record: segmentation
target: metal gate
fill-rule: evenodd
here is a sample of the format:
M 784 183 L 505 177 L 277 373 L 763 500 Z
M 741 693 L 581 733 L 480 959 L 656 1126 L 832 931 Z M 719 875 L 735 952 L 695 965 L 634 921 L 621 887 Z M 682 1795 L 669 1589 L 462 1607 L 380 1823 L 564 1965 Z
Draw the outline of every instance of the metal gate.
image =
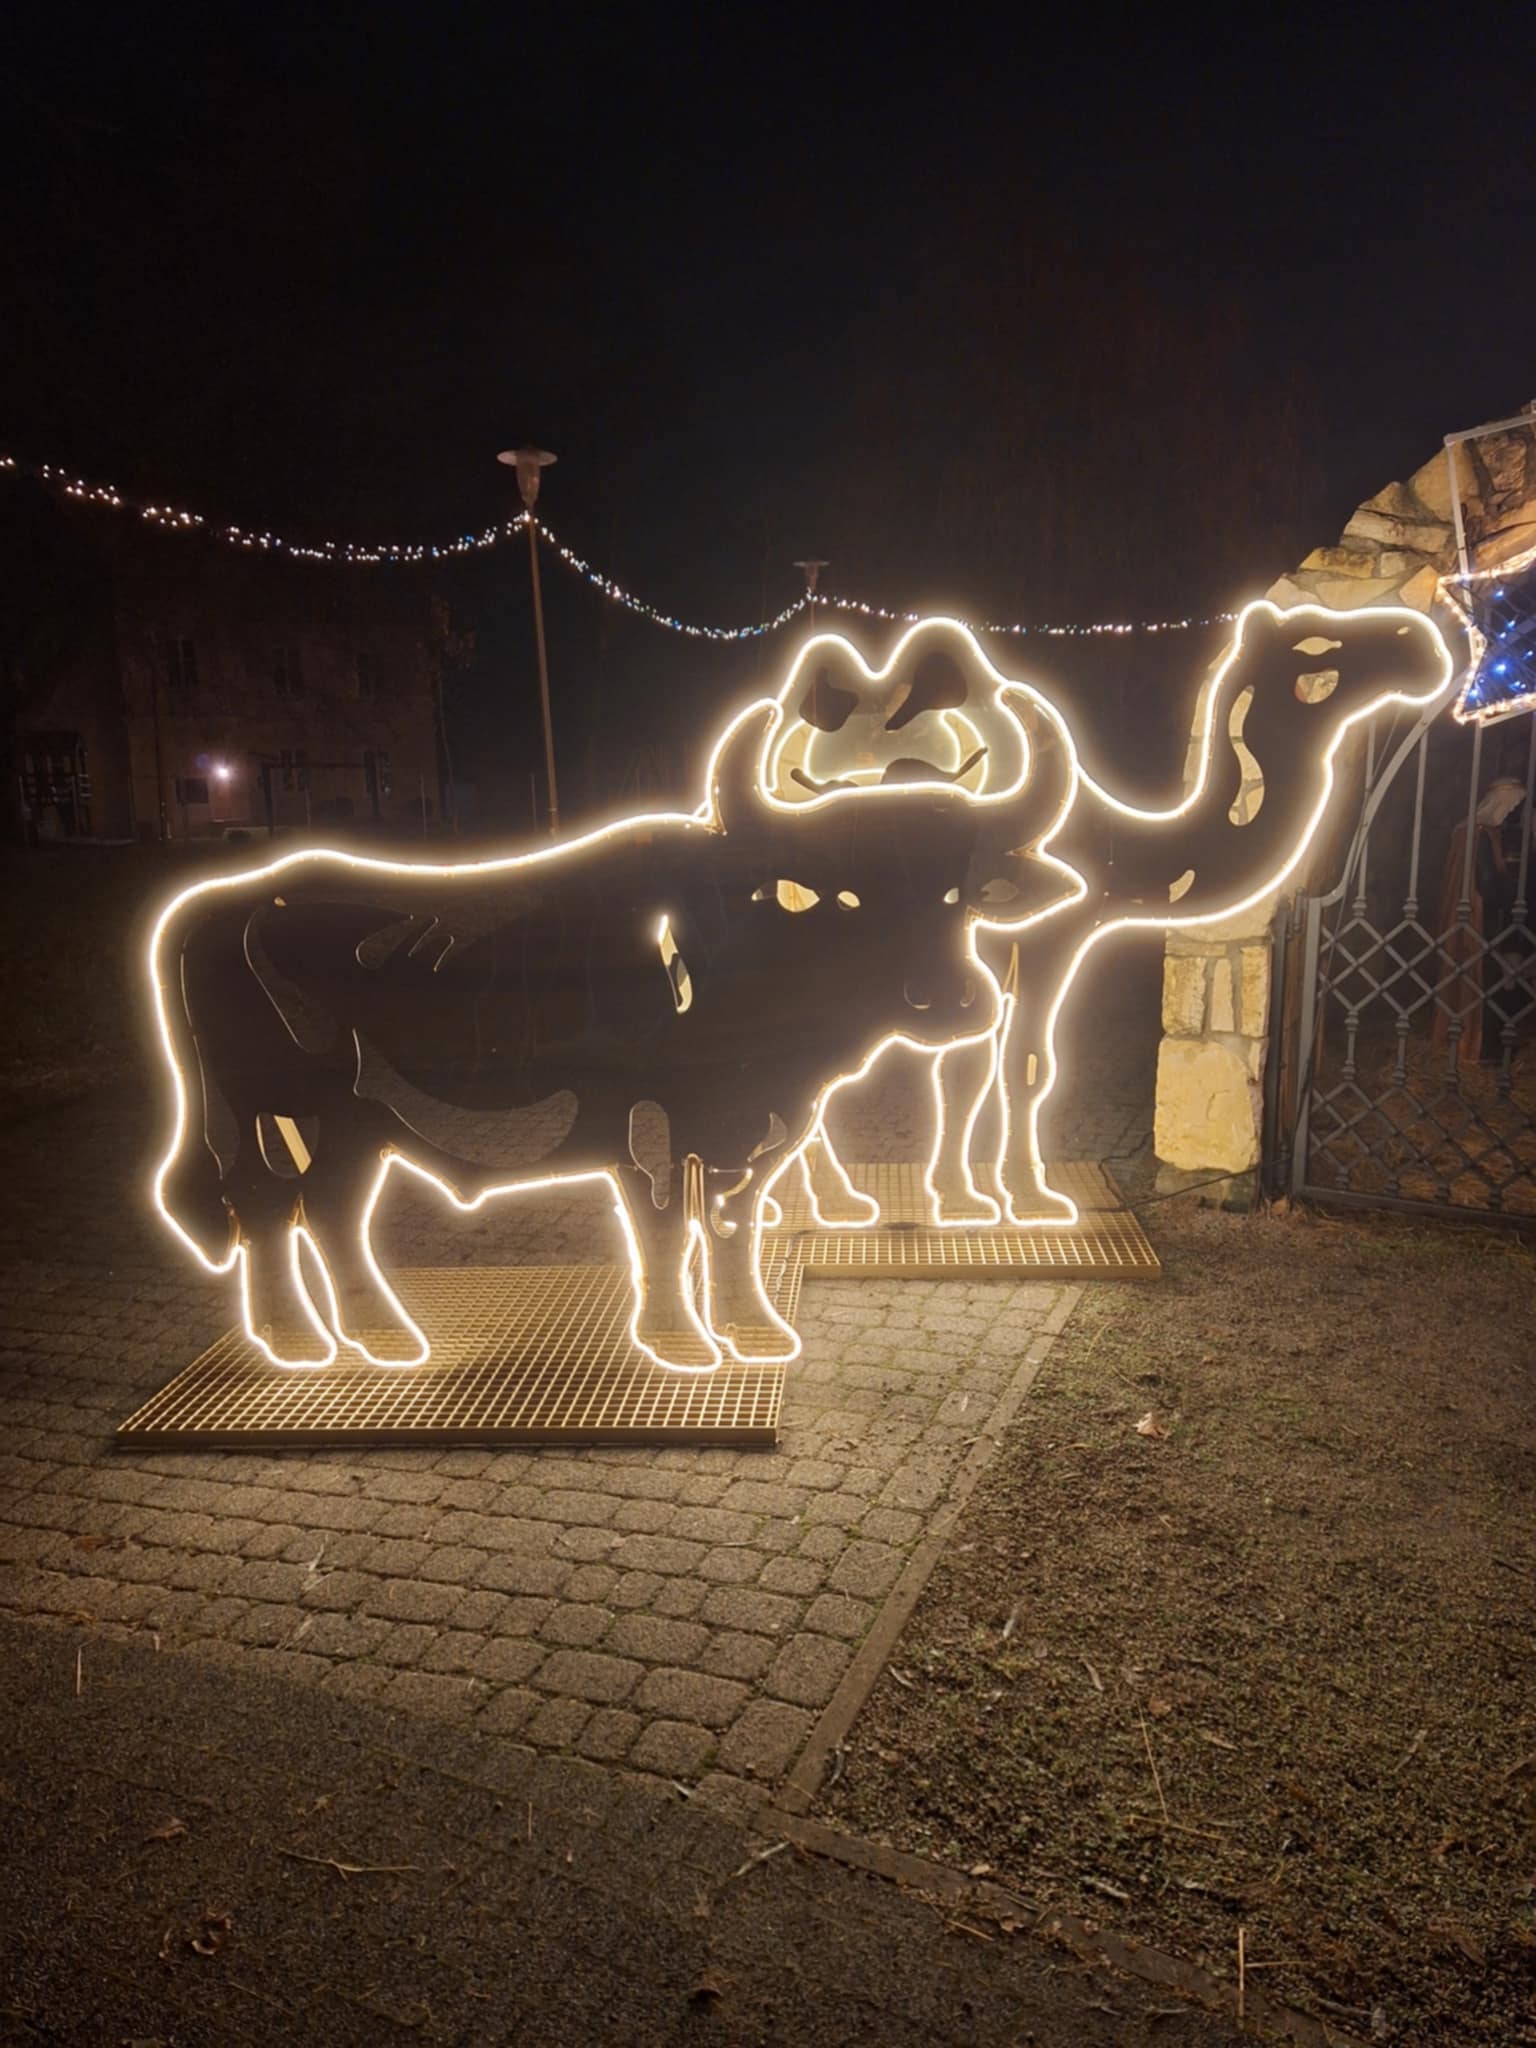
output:
M 1266 1105 L 1266 1181 L 1272 1192 L 1492 1220 L 1536 1218 L 1536 939 L 1529 916 L 1536 767 L 1536 716 L 1466 727 L 1443 713 L 1374 749 L 1364 762 L 1363 795 L 1350 839 L 1333 856 L 1334 887 L 1293 899 L 1278 935 L 1277 1004 Z

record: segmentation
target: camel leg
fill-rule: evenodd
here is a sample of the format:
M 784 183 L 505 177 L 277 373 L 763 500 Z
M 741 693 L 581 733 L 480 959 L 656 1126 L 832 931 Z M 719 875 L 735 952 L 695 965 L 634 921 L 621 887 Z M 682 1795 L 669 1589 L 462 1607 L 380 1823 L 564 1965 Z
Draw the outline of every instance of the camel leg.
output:
M 936 1222 L 943 1225 L 995 1225 L 1002 1213 L 1001 1191 L 996 1174 L 997 1145 L 976 1147 L 976 1127 L 993 1097 L 998 1042 L 991 1036 L 946 1050 L 935 1062 L 936 1136 L 927 1176 Z
M 814 1214 L 821 1226 L 831 1228 L 864 1227 L 879 1220 L 880 1210 L 875 1198 L 854 1188 L 824 1128 L 819 1129 L 801 1150 L 800 1165 Z

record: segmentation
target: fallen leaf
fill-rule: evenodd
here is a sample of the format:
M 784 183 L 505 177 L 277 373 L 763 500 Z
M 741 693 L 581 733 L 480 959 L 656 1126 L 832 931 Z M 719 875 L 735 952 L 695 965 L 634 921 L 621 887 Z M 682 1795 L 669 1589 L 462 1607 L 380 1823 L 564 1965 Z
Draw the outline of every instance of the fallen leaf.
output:
M 1150 1696 L 1147 1702 L 1147 1711 L 1155 1718 L 1164 1718 L 1173 1712 L 1173 1703 L 1167 1699 L 1159 1696 Z
M 1226 1750 L 1235 1752 L 1239 1746 L 1219 1734 L 1203 1729 L 1197 1729 L 1196 1733 L 1203 1740 L 1212 1745 Z
M 1166 1438 L 1168 1432 L 1158 1421 L 1153 1411 L 1148 1411 L 1135 1425 L 1135 1431 L 1138 1435 L 1149 1438 L 1160 1439 Z
M 695 2005 L 710 2006 L 723 1997 L 732 1980 L 716 1973 L 706 1972 L 697 1979 L 688 1994 L 689 2001 Z
M 968 1867 L 966 1874 L 970 1877 L 979 1879 L 991 1877 L 994 1873 L 994 1867 L 985 1862 L 980 1862 Z
M 187 1824 L 179 1818 L 172 1816 L 150 1830 L 144 1837 L 145 1841 L 169 1841 L 184 1835 L 188 1832 Z

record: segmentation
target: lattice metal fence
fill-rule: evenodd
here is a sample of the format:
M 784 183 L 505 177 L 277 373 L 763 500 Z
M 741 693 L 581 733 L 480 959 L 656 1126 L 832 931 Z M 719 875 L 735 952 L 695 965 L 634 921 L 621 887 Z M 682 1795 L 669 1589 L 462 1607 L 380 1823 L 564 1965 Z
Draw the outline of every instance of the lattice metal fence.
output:
M 1536 940 L 1531 917 L 1533 809 L 1536 805 L 1536 717 L 1467 728 L 1441 714 L 1366 760 L 1363 802 L 1351 840 L 1336 852 L 1342 878 L 1326 893 L 1296 898 L 1283 930 L 1279 1059 L 1271 1074 L 1267 1163 L 1271 1188 L 1317 1197 L 1494 1218 L 1536 1217 Z

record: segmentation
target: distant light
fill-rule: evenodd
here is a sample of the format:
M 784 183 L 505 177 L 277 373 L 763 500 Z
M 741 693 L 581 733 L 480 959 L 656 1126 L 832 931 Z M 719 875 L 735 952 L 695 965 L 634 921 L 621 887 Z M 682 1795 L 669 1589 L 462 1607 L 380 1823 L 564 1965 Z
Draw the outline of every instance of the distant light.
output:
M 214 778 L 220 781 L 227 781 L 231 778 L 232 770 L 228 764 L 220 762 L 213 765 L 212 772 Z

